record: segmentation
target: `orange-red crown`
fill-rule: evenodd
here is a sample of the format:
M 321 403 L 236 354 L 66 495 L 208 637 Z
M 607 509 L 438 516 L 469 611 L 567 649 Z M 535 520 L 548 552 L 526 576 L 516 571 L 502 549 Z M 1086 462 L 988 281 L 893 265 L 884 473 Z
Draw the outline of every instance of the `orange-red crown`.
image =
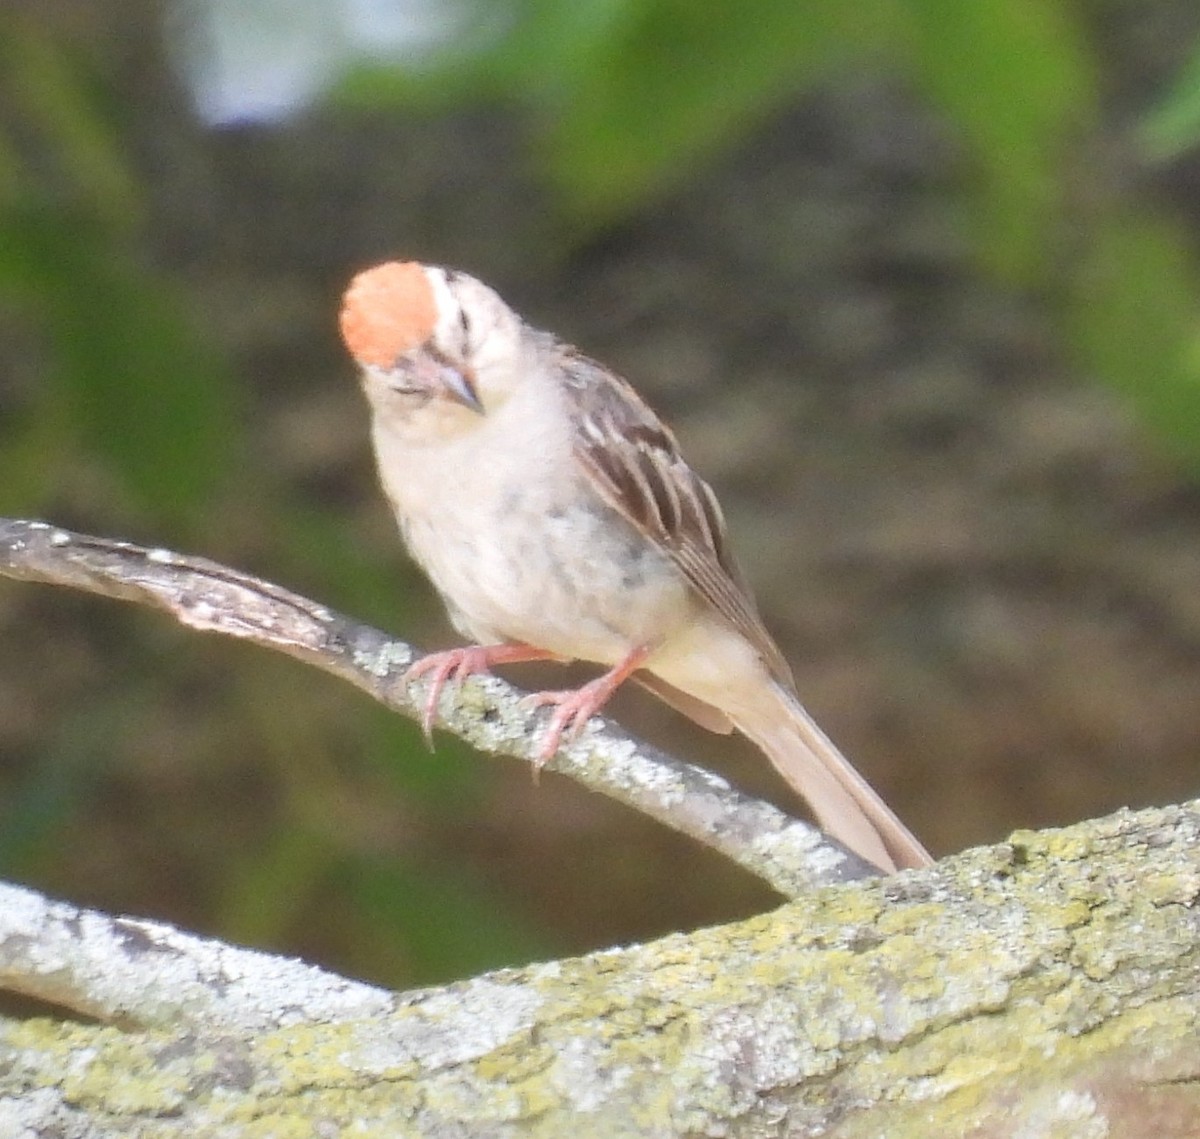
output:
M 387 262 L 363 271 L 354 277 L 345 291 L 339 319 L 342 338 L 352 357 L 359 363 L 391 367 L 400 356 L 426 341 L 434 331 L 437 319 L 437 302 L 423 265 L 417 262 Z

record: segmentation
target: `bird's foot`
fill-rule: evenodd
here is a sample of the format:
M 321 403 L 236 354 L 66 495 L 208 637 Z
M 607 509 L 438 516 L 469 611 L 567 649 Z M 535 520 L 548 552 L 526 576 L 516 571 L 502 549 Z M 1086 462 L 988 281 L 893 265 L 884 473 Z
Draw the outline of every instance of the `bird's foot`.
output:
M 609 672 L 576 689 L 533 693 L 523 699 L 521 704 L 534 708 L 554 705 L 555 710 L 550 719 L 545 736 L 533 759 L 533 774 L 536 781 L 541 770 L 554 756 L 564 741 L 570 742 L 576 739 L 590 718 L 601 710 L 621 684 L 641 666 L 651 651 L 647 648 L 638 647 Z
M 487 675 L 494 665 L 552 659 L 559 659 L 554 654 L 519 643 L 482 646 L 468 646 L 427 654 L 412 664 L 402 677 L 404 684 L 428 676 L 428 685 L 421 720 L 422 729 L 428 743 L 432 746 L 432 733 L 441 695 L 448 683 L 458 684 L 472 675 Z

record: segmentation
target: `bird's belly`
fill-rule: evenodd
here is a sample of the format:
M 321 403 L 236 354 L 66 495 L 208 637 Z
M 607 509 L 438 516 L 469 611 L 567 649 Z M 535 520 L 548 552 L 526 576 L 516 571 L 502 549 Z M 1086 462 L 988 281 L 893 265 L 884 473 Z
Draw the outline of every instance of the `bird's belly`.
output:
M 688 618 L 693 601 L 690 589 L 670 559 L 614 511 L 593 496 L 569 493 L 536 501 L 497 501 L 481 511 L 477 500 L 468 517 L 443 509 L 435 516 L 410 516 L 403 525 L 408 546 L 444 598 L 456 627 L 465 636 L 479 642 L 520 641 L 571 658 L 614 664 L 635 647 L 663 642 Z

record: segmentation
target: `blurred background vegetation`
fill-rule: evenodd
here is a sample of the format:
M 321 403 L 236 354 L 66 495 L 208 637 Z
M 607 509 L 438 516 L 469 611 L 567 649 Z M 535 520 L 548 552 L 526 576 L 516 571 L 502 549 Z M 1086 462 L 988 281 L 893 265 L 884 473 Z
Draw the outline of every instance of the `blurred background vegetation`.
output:
M 280 581 L 424 645 L 451 643 L 437 606 L 403 557 L 371 472 L 362 407 L 333 331 L 339 288 L 361 266 L 392 255 L 446 261 L 484 276 L 523 311 L 627 372 L 678 425 L 690 455 L 721 490 L 744 558 L 812 709 L 937 852 L 1003 837 L 1007 831 L 1195 793 L 1200 675 L 1200 346 L 1195 143 L 1200 132 L 1200 10 L 1181 0 L 823 0 L 730 4 L 656 0 L 310 0 L 289 5 L 229 0 L 15 0 L 0 10 L 0 512 L 202 553 Z M 0 874 L 99 907 L 155 916 L 401 987 L 731 918 L 770 905 L 770 893 L 682 840 L 549 776 L 535 789 L 520 766 L 477 761 L 444 737 L 431 757 L 414 729 L 292 662 L 188 633 L 149 613 L 31 586 L 0 582 Z M 699 734 L 634 696 L 618 717 L 759 793 L 786 798 L 750 750 Z

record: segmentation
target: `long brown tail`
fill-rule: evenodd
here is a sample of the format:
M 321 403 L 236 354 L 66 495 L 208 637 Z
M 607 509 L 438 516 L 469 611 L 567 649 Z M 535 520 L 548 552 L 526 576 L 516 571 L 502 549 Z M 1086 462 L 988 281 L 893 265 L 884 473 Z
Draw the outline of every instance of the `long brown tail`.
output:
M 928 866 L 934 859 L 790 694 L 773 685 L 778 700 L 758 715 L 735 717 L 736 727 L 760 747 L 789 784 L 806 800 L 823 829 L 843 844 L 887 873 L 901 869 Z

